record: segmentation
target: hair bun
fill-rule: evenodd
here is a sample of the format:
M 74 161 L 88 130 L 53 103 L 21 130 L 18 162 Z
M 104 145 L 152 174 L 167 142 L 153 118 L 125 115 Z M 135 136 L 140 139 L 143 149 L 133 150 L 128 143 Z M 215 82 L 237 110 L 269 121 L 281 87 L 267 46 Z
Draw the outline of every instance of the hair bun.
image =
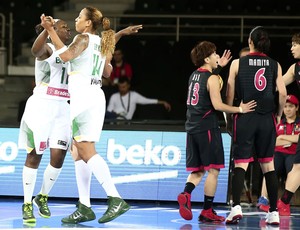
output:
M 102 22 L 103 29 L 106 30 L 110 29 L 110 21 L 107 17 L 103 17 Z

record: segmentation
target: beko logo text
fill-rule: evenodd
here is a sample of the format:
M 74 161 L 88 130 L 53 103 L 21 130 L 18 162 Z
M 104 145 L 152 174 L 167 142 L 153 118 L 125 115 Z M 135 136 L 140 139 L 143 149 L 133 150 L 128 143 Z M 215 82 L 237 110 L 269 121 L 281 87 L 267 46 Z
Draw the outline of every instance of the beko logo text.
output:
M 178 147 L 173 145 L 163 146 L 160 145 L 152 146 L 152 140 L 145 140 L 145 146 L 139 145 L 133 145 L 127 148 L 123 145 L 115 143 L 115 139 L 109 139 L 107 149 L 107 157 L 110 163 L 115 164 L 121 164 L 127 160 L 129 164 L 136 165 L 149 165 L 152 163 L 156 165 L 162 165 L 173 166 L 178 164 L 181 158 L 181 152 Z
M 18 149 L 17 145 L 13 142 L 11 142 L 7 141 L 9 142 L 5 142 L 1 143 L 0 141 L 0 160 L 7 161 L 12 161 L 17 158 L 18 153 Z

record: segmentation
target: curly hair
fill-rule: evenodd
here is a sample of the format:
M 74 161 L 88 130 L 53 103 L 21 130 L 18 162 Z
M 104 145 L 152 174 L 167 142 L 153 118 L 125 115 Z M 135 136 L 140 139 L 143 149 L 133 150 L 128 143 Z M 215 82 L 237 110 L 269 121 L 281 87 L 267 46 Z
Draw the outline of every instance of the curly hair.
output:
M 107 56 L 109 54 L 113 54 L 115 47 L 115 31 L 110 28 L 110 20 L 102 15 L 101 11 L 94 7 L 90 6 L 86 7 L 85 8 L 87 13 L 86 14 L 86 18 L 92 21 L 92 27 L 95 31 L 102 25 L 103 30 L 101 33 L 101 53 L 103 56 Z
M 102 24 L 103 30 L 101 33 L 102 40 L 101 41 L 101 54 L 105 56 L 108 54 L 112 54 L 114 53 L 115 45 L 115 31 L 110 28 L 110 21 L 107 17 L 103 17 Z
M 207 41 L 204 41 L 200 42 L 192 49 L 191 54 L 191 59 L 194 65 L 198 67 L 203 66 L 205 63 L 204 59 L 208 57 L 213 53 L 216 52 L 216 46 L 214 43 Z

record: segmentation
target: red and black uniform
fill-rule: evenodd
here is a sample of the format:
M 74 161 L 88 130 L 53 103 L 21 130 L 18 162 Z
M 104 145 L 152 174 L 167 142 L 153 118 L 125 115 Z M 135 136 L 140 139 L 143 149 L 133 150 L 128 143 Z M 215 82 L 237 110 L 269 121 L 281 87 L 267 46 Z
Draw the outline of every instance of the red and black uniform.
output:
M 187 171 L 192 171 L 207 170 L 211 168 L 218 168 L 216 169 L 224 168 L 224 153 L 221 133 L 216 112 L 212 104 L 209 93 L 207 89 L 207 82 L 212 73 L 205 69 L 200 68 L 193 72 L 189 79 L 189 83 L 187 101 L 187 112 L 186 116 L 187 118 L 185 126 L 187 134 L 186 164 Z
M 296 154 L 297 143 L 293 143 L 289 146 L 276 146 L 275 148 L 274 161 L 275 170 L 277 174 L 286 177 L 286 176 L 291 170 L 293 166 L 293 164 L 295 160 Z M 300 119 L 298 116 L 293 123 L 287 123 L 285 118 L 281 120 L 280 124 L 277 125 L 277 136 L 282 135 L 299 135 L 300 131 Z
M 254 99 L 257 103 L 257 106 L 254 112 L 243 114 L 235 114 L 234 119 L 233 154 L 235 162 L 249 162 L 253 161 L 253 153 L 256 153 L 259 162 L 268 162 L 272 160 L 274 154 L 276 135 L 274 114 L 275 106 L 275 101 L 276 81 L 278 69 L 278 63 L 274 60 L 262 53 L 255 52 L 239 59 L 239 66 L 238 73 L 236 77 L 236 97 L 239 104 L 242 100 L 244 104 Z

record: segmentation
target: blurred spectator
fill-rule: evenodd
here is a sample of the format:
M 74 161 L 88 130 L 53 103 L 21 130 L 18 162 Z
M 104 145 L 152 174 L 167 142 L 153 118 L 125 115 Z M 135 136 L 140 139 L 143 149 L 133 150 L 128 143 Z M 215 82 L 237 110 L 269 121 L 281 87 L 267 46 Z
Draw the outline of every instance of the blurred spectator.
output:
M 171 109 L 171 105 L 167 102 L 162 100 L 154 99 L 147 98 L 136 92 L 130 90 L 130 82 L 128 78 L 126 77 L 120 77 L 118 83 L 118 88 L 119 92 L 116 93 L 111 96 L 107 109 L 106 115 L 106 119 L 120 119 L 131 120 L 133 116 L 136 109 L 136 105 L 139 104 L 160 104 L 164 105 L 165 109 L 168 111 L 172 110 Z
M 120 77 L 126 77 L 131 81 L 133 73 L 131 64 L 124 60 L 124 55 L 121 49 L 120 48 L 116 48 L 113 55 L 112 66 L 113 64 L 113 70 L 110 77 L 110 81 L 112 85 L 116 85 L 117 84 Z

